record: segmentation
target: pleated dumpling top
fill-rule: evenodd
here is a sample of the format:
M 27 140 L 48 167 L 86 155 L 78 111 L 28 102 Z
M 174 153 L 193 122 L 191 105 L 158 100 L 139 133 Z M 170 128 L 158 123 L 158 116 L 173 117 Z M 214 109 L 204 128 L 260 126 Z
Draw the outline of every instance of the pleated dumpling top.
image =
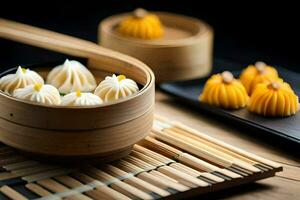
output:
M 299 106 L 298 97 L 294 92 L 288 83 L 286 83 L 281 80 L 279 80 L 266 84 L 267 83 L 258 84 L 251 96 L 248 107 L 249 111 L 265 116 L 269 116 L 276 117 L 274 116 L 283 117 L 293 115 L 299 110 Z
M 21 99 L 30 101 L 44 104 L 49 105 L 59 105 L 61 101 L 61 99 L 60 95 L 58 91 L 54 86 L 50 85 L 44 85 L 37 83 L 38 84 L 29 85 L 23 88 L 16 89 L 13 94 L 14 97 Z
M 14 91 L 15 90 L 19 88 L 23 88 L 27 86 L 28 85 L 39 83 L 40 84 L 44 84 L 44 81 L 42 77 L 37 73 L 36 72 L 29 69 L 21 68 L 23 67 L 19 66 L 15 74 L 9 74 L 5 76 L 3 76 L 0 80 L 0 90 L 1 90 L 6 93 L 12 95 Z
M 147 12 L 146 10 L 139 8 L 134 11 L 132 16 L 130 16 L 122 21 L 121 22 L 117 28 L 117 32 L 125 36 L 127 36 L 142 39 L 157 39 L 161 37 L 162 37 L 164 30 L 163 32 L 163 27 L 158 16 L 155 15 Z
M 212 105 L 227 109 L 238 109 L 246 106 L 249 98 L 247 93 L 243 85 L 237 80 L 233 77 L 232 73 L 226 71 L 220 74 L 216 74 L 209 78 L 205 84 L 202 94 L 199 96 L 199 100 L 202 102 Z
M 99 105 L 103 103 L 103 101 L 97 96 L 92 93 L 81 93 L 78 89 L 78 91 L 70 93 L 62 97 L 61 105 L 68 106 L 88 106 Z
M 262 83 L 269 83 L 272 81 L 276 81 L 278 78 L 278 73 L 276 69 L 272 67 L 267 65 L 263 62 L 256 62 L 255 65 L 249 65 L 242 73 L 240 77 L 240 80 L 246 89 L 249 95 L 251 95 L 255 88 L 257 84 Z
M 79 62 L 74 60 L 69 60 L 67 59 L 63 64 L 56 67 L 51 70 L 47 77 L 47 83 L 52 85 L 56 87 L 59 91 L 60 93 L 65 94 L 79 90 L 83 92 L 89 92 L 93 91 L 96 87 L 96 81 L 94 77 L 90 71 L 83 65 Z
M 113 101 L 133 95 L 139 91 L 138 84 L 137 86 L 136 82 L 131 79 L 126 78 L 126 76 L 122 75 L 115 76 L 117 75 L 113 74 L 112 76 L 108 76 L 102 81 L 100 83 L 97 87 L 94 93 L 96 95 L 100 97 L 104 102 L 108 102 Z

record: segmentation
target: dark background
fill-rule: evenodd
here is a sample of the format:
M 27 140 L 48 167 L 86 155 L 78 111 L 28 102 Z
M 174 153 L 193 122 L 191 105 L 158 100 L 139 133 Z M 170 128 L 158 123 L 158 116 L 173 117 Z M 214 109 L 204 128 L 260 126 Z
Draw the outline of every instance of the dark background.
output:
M 268 63 L 285 67 L 300 72 L 299 63 L 300 65 L 299 54 L 299 15 L 298 6 L 285 1 L 278 3 L 274 2 L 265 4 L 261 2 L 249 1 L 242 1 L 238 3 L 234 3 L 212 0 L 214 1 L 171 1 L 167 0 L 155 1 L 117 1 L 111 0 L 109 1 L 94 1 L 67 2 L 45 1 L 34 2 L 26 1 L 5 1 L 9 4 L 1 4 L 0 9 L 0 16 L 6 18 L 60 32 L 96 42 L 97 40 L 97 26 L 101 19 L 117 13 L 130 11 L 138 7 L 142 7 L 151 10 L 157 10 L 174 12 L 196 17 L 204 20 L 214 27 L 215 33 L 215 57 L 229 60 L 244 64 L 252 63 L 258 60 L 262 60 Z M 6 68 L 20 64 L 25 64 L 52 61 L 64 57 L 57 54 L 18 44 L 0 39 L 0 68 Z
M 181 1 L 171 0 L 149 1 L 136 0 L 136 1 L 121 0 L 91 1 L 83 0 L 79 2 L 71 1 L 67 2 L 45 1 L 47 0 L 37 2 L 27 1 L 15 1 L 7 0 L 0 3 L 0 17 L 5 18 L 56 31 L 62 33 L 97 42 L 97 27 L 99 22 L 104 18 L 117 13 L 131 11 L 138 7 L 142 7 L 151 10 L 156 10 L 173 12 L 196 17 L 204 20 L 214 28 L 215 34 L 215 40 L 214 53 L 215 57 L 239 63 L 243 65 L 253 63 L 258 60 L 264 61 L 272 65 L 277 65 L 285 67 L 295 71 L 300 72 L 299 37 L 300 33 L 299 28 L 300 11 L 298 5 L 285 1 L 265 3 L 261 1 L 240 1 L 236 3 L 225 1 L 210 0 L 204 1 L 193 1 L 187 0 Z M 0 69 L 35 63 L 54 61 L 65 57 L 59 54 L 0 39 Z M 222 192 L 221 197 L 235 195 L 246 192 L 250 189 L 255 190 L 266 189 L 261 185 L 253 184 L 246 187 L 236 188 Z M 292 150 L 291 146 L 284 144 L 279 145 L 282 139 L 277 139 L 276 144 L 290 153 L 297 152 Z M 275 144 L 275 139 L 270 139 L 268 136 L 257 141 L 271 141 L 269 145 Z M 260 132 L 257 132 L 256 138 L 261 138 Z M 216 192 L 216 196 L 211 198 L 219 197 Z

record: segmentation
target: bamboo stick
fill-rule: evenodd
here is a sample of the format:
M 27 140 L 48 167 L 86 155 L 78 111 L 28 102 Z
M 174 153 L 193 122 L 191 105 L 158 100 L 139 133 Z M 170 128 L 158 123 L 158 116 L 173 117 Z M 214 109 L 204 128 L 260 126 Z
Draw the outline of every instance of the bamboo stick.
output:
M 24 186 L 29 189 L 29 190 L 42 197 L 47 197 L 45 196 L 52 197 L 54 198 L 52 199 L 60 199 L 57 197 L 55 198 L 55 196 L 47 190 L 37 184 L 33 183 L 29 183 Z
M 121 159 L 121 160 L 113 162 L 112 164 L 129 173 L 136 174 L 134 175 L 139 175 L 141 173 L 149 171 L 144 169 L 143 169 L 133 164 L 128 162 L 123 159 Z
M 15 163 L 7 165 L 5 165 L 2 167 L 9 171 L 21 169 L 37 165 L 38 164 L 40 163 L 36 161 L 26 160 L 26 161 Z
M 180 183 L 181 184 L 179 181 L 172 177 L 168 176 L 164 174 L 159 171 L 155 170 L 151 170 L 149 173 L 152 175 L 156 176 L 158 178 L 164 178 L 170 181 L 177 182 L 175 183 Z M 189 186 L 184 186 L 187 187 Z
M 153 199 L 154 198 L 150 195 L 128 184 L 123 182 L 112 176 L 100 170 L 90 166 L 91 167 L 87 167 L 87 173 L 93 177 L 97 179 L 98 179 L 106 184 L 111 186 L 114 189 L 122 193 L 131 198 L 151 199 Z
M 206 160 L 216 165 L 218 165 L 228 169 L 232 171 L 231 168 L 234 168 L 234 163 L 219 155 L 210 152 L 205 149 L 202 149 L 183 140 L 177 137 L 171 136 L 173 135 L 168 135 L 162 132 L 157 130 L 153 130 L 153 132 L 149 135 L 151 136 L 158 139 L 170 144 L 176 144 L 176 146 L 188 152 Z M 238 170 L 233 171 L 243 176 L 248 175 L 246 174 L 241 172 L 240 174 Z
M 7 186 L 3 186 L 0 188 L 0 192 L 1 192 L 8 197 L 13 200 L 26 200 L 29 199 L 23 196 L 23 195 L 16 191 L 11 188 L 12 187 Z
M 220 152 L 200 143 L 195 143 L 195 141 L 191 139 L 178 134 L 174 134 L 169 132 L 163 132 L 159 129 L 155 129 L 151 131 L 154 133 L 153 136 L 168 143 L 175 144 L 180 148 L 195 155 L 203 158 L 224 167 L 232 167 L 237 166 L 246 170 L 249 171 L 249 174 L 252 174 L 252 172 L 262 172 L 257 168 L 256 168 L 249 164 L 231 157 L 230 156 Z
M 109 173 L 115 177 L 118 177 L 118 179 L 124 179 L 124 182 L 128 183 L 128 184 L 133 186 L 147 193 L 151 193 L 152 192 L 157 194 L 163 197 L 171 195 L 170 194 L 170 193 L 145 181 L 139 178 L 134 176 L 134 174 L 128 173 L 114 166 L 108 164 L 108 165 L 105 166 L 105 171 Z
M 128 157 L 136 158 L 141 160 L 152 165 L 153 166 L 157 168 L 166 166 L 166 164 L 157 160 L 156 160 L 151 157 L 137 151 L 133 150 L 132 151 Z
M 187 185 L 187 186 L 195 188 L 198 187 L 206 187 L 210 185 L 209 183 L 203 181 L 189 175 L 183 172 L 177 170 L 168 166 L 164 166 L 166 167 L 161 167 L 157 170 L 164 174 L 171 177 L 175 178 L 180 182 Z M 196 186 L 193 186 L 194 185 Z
M 130 156 L 126 156 L 126 157 L 122 159 L 124 160 L 145 170 L 145 171 L 149 171 L 157 169 L 156 168 L 156 166 L 154 166 L 148 163 L 138 159 L 133 158 L 135 157 Z
M 150 149 L 154 150 L 164 155 L 180 161 L 196 169 L 204 172 L 208 172 L 212 173 L 216 172 L 220 175 L 224 175 L 220 177 L 222 178 L 226 178 L 226 180 L 233 178 L 242 178 L 242 176 L 226 169 L 222 169 L 217 166 L 213 165 L 194 156 L 187 153 L 181 151 L 167 144 L 157 140 L 154 138 L 147 136 L 143 141 L 143 146 L 145 146 Z
M 20 177 L 27 176 L 34 175 L 34 174 L 46 172 L 50 170 L 56 169 L 58 168 L 57 166 L 53 166 L 47 165 L 38 164 L 38 165 L 26 168 L 21 169 L 13 170 L 10 172 L 4 172 L 0 173 L 0 181 L 17 178 L 22 178 Z
M 175 166 L 177 166 L 185 169 L 185 172 L 195 177 L 202 176 L 213 180 L 217 182 L 222 182 L 225 180 L 221 178 L 209 173 L 204 172 L 200 172 L 189 167 L 180 163 L 178 163 L 173 160 L 166 157 L 151 150 L 146 148 L 139 145 L 135 145 L 133 149 L 136 151 L 137 151 L 154 159 L 159 160 L 159 161 L 172 167 Z
M 56 181 L 52 179 L 43 179 L 45 180 L 41 180 L 37 181 L 38 184 L 51 191 L 55 193 L 55 197 L 56 196 L 66 199 L 81 200 L 90 200 L 92 199 L 82 194 L 75 190 L 71 190 L 65 186 Z
M 207 140 L 195 135 L 190 133 L 189 131 L 181 129 L 177 127 L 170 127 L 172 128 L 163 129 L 164 132 L 174 132 L 187 137 L 194 140 L 195 141 L 202 143 L 211 147 L 219 151 L 227 154 L 235 158 L 243 161 L 250 164 L 259 169 L 263 171 L 267 171 L 271 169 L 272 169 L 272 167 L 248 158 L 237 153 L 226 148 L 221 145 L 213 143 L 212 141 Z
M 91 187 L 95 188 L 94 192 L 90 193 L 91 196 L 96 199 L 101 199 L 108 200 L 112 199 L 119 200 L 129 200 L 130 198 L 119 192 L 109 187 L 103 183 L 85 174 L 76 172 L 78 173 L 76 173 L 72 174 L 72 178 L 73 177 L 85 184 L 90 186 Z
M 156 166 L 158 171 L 177 180 L 185 185 L 186 185 L 193 188 L 198 187 L 205 187 L 209 185 L 209 184 L 196 178 L 177 170 L 165 165 L 162 163 L 153 159 L 152 158 L 135 151 L 132 151 L 131 155 L 129 156 L 130 158 L 140 162 L 141 161 L 149 163 L 154 166 Z
M 180 171 L 182 171 L 192 176 L 197 177 L 203 177 L 207 179 L 211 180 L 216 183 L 220 183 L 225 181 L 224 179 L 214 175 L 210 173 L 204 172 L 200 172 L 189 167 L 180 163 L 173 163 L 169 165 L 169 166 L 176 169 Z
M 261 170 L 253 166 L 252 164 L 257 164 L 252 162 L 242 160 L 238 158 L 233 155 L 226 152 L 222 151 L 222 149 L 215 148 L 215 146 L 210 144 L 211 143 L 203 143 L 202 141 L 198 141 L 195 136 L 194 138 L 187 134 L 184 134 L 184 132 L 179 132 L 171 130 L 166 130 L 163 132 L 174 136 L 177 137 L 186 142 L 202 149 L 204 149 L 209 152 L 213 154 L 221 157 L 225 159 L 231 163 L 231 165 L 236 165 L 249 171 L 254 173 L 261 172 Z
M 27 168 L 23 169 L 13 170 L 12 173 L 18 176 L 18 177 L 32 175 L 30 174 L 34 174 L 47 171 L 56 169 L 61 168 L 57 166 L 45 165 L 38 165 L 36 166 L 35 166 L 31 168 Z
M 135 144 L 133 148 L 135 150 L 151 157 L 167 165 L 171 163 L 176 162 L 175 160 L 171 159 L 160 154 L 144 147 L 140 145 L 136 144 Z
M 37 182 L 38 184 L 51 191 L 54 192 L 54 195 L 59 197 L 62 198 L 66 199 L 83 200 L 90 200 L 92 199 L 80 193 L 79 191 L 75 190 L 71 190 L 65 186 L 56 181 L 52 179 L 45 179 Z
M 177 122 L 170 122 L 170 121 L 158 116 L 155 116 L 155 118 L 160 120 L 161 122 L 168 123 L 170 128 L 170 126 L 173 126 L 180 129 L 181 129 L 190 133 L 196 136 L 204 139 L 210 142 L 223 147 L 242 156 L 251 160 L 258 161 L 256 162 L 262 163 L 273 168 L 278 168 L 282 167 L 281 165 L 277 163 L 266 159 L 246 151 L 238 148 L 226 143 L 216 139 L 189 127 L 181 123 Z
M 55 181 L 50 178 L 49 179 L 45 179 L 37 181 L 38 184 L 43 187 L 47 189 L 52 192 L 56 193 L 63 192 L 69 189 Z
M 85 185 L 80 182 L 77 180 L 69 176 L 65 175 L 62 175 L 64 176 L 55 177 L 55 179 L 62 183 L 70 188 L 74 189 L 78 191 L 80 191 L 86 195 L 92 198 L 93 199 L 113 199 L 110 197 L 104 196 L 100 191 L 96 190 L 95 191 L 93 186 L 92 188 L 89 184 Z
M 124 160 L 121 160 L 113 164 L 115 165 L 127 172 L 136 174 L 141 179 L 159 187 L 165 189 L 171 188 L 176 190 L 182 192 L 189 190 L 189 187 L 186 186 L 179 183 L 175 180 L 174 179 L 166 178 L 161 174 L 161 176 L 158 177 L 151 174 L 151 172 L 149 173 L 140 168 L 133 164 Z
M 168 131 L 175 132 L 180 134 L 191 138 L 198 142 L 200 142 L 204 144 L 208 145 L 218 150 L 235 157 L 251 164 L 256 164 L 258 163 L 254 161 L 238 154 L 232 151 L 227 149 L 220 145 L 218 145 L 208 140 L 202 138 L 190 133 L 188 130 L 184 130 L 177 127 L 170 127 L 172 128 L 162 130 L 168 132 Z
M 1 181 L 14 178 L 18 177 L 18 176 L 9 172 L 1 172 L 0 175 L 0 181 Z
M 21 178 L 29 183 L 41 180 L 48 178 L 50 178 L 56 176 L 68 174 L 73 172 L 77 171 L 77 169 L 67 168 L 59 168 L 57 169 L 51 170 L 44 172 L 39 173 L 27 176 Z
M 73 190 L 80 191 L 78 192 L 83 193 L 89 196 L 88 192 L 92 191 L 94 189 L 88 185 L 85 185 L 73 178 L 67 175 L 63 175 L 63 176 L 54 177 L 54 179 L 68 187 Z

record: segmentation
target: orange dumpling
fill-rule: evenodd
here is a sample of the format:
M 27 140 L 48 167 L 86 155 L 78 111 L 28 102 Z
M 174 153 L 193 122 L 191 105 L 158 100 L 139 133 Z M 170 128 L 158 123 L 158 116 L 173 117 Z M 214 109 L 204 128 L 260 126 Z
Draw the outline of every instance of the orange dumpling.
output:
M 125 36 L 127 36 L 142 39 L 157 39 L 161 37 L 162 37 L 164 30 L 163 32 L 163 27 L 158 16 L 155 15 L 150 13 L 143 9 L 139 8 L 134 11 L 132 16 L 130 16 L 122 21 L 121 22 L 117 28 L 117 32 Z
M 246 89 L 249 95 L 251 95 L 255 88 L 257 84 L 262 83 L 269 83 L 272 81 L 276 81 L 278 78 L 278 73 L 276 69 L 272 67 L 267 65 L 263 62 L 256 62 L 255 65 L 250 65 L 244 70 L 240 76 L 240 80 Z
M 288 83 L 284 83 L 280 78 L 279 80 L 269 83 L 262 83 L 257 85 L 250 98 L 248 109 L 249 111 L 265 116 L 277 116 L 281 117 L 293 115 L 299 110 L 299 106 L 298 97 L 294 92 Z
M 216 106 L 227 109 L 238 109 L 246 106 L 249 98 L 247 93 L 244 87 L 239 80 L 235 79 L 231 73 L 227 71 L 224 72 L 220 74 L 216 74 L 209 78 L 205 84 L 202 94 L 198 97 L 201 102 L 209 103 L 208 104 Z

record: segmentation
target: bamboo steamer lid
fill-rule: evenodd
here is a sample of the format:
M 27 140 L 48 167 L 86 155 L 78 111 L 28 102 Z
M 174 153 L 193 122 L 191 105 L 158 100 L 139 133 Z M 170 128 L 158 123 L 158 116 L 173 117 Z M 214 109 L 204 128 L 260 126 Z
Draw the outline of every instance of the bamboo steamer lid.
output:
M 203 77 L 209 74 L 212 68 L 213 32 L 212 28 L 207 24 L 199 19 L 171 13 L 163 12 L 151 12 L 159 17 L 164 27 L 164 35 L 161 39 L 145 40 L 124 36 L 118 33 L 116 29 L 122 20 L 132 15 L 132 13 L 126 13 L 112 16 L 105 19 L 99 24 L 98 40 L 100 45 L 121 52 L 139 59 L 149 65 L 156 75 L 156 80 L 158 83 L 166 81 L 182 80 Z
M 105 161 L 117 159 L 128 154 L 133 145 L 144 137 L 150 132 L 152 125 L 155 89 L 154 84 L 155 78 L 151 70 L 143 63 L 131 57 L 101 47 L 94 43 L 46 30 L 14 22 L 8 20 L 0 19 L 0 37 L 11 40 L 78 57 L 87 59 L 87 66 L 98 80 L 103 79 L 105 75 L 114 73 L 123 74 L 137 82 L 140 86 L 140 91 L 135 95 L 110 103 L 97 106 L 81 107 L 59 106 L 49 106 L 16 99 L 0 91 L 0 141 L 6 144 L 31 154 L 57 159 L 74 160 L 77 158 L 95 158 Z M 46 73 L 49 71 L 42 69 L 40 73 Z

